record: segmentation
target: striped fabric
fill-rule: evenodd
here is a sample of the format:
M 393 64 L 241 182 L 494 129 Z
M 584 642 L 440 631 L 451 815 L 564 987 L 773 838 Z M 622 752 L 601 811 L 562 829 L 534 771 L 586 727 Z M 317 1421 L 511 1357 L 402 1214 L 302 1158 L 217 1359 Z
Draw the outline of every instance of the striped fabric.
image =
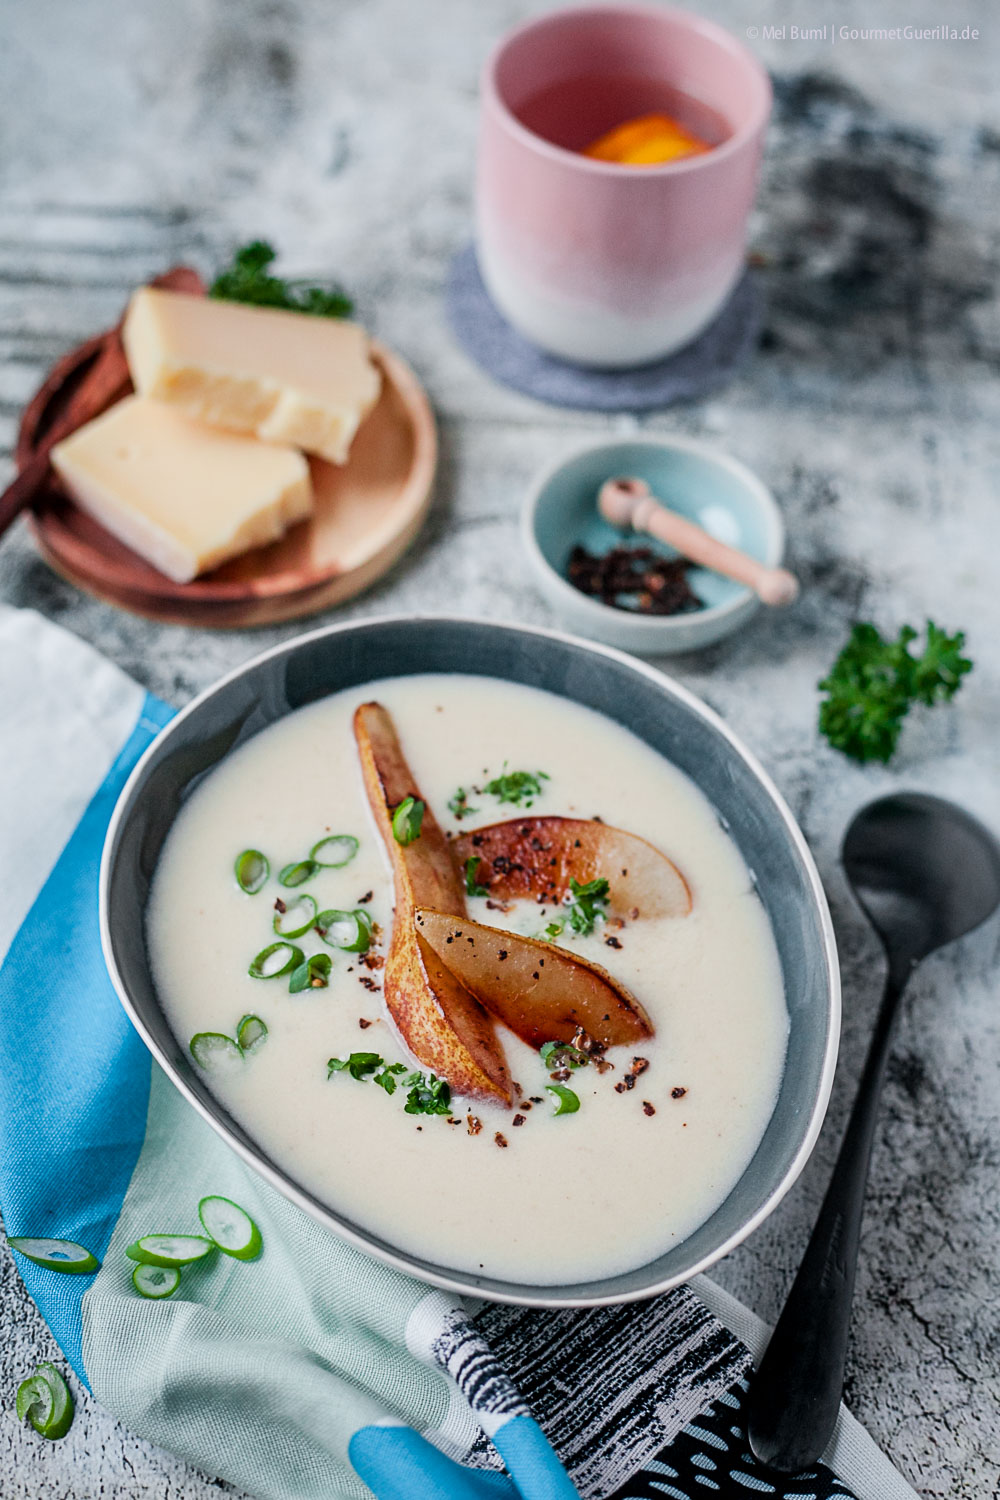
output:
M 681 1289 L 652 1301 L 578 1311 L 550 1311 L 495 1305 L 482 1309 L 475 1323 L 547 1431 L 557 1435 L 558 1451 L 582 1497 L 606 1496 L 658 1452 L 697 1414 L 707 1408 L 749 1369 L 749 1354 L 689 1291 Z

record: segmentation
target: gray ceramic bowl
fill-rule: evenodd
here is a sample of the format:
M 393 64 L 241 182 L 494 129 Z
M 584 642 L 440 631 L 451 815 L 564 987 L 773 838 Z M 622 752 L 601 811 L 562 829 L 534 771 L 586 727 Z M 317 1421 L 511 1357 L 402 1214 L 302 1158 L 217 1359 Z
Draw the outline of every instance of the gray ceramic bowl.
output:
M 173 720 L 138 764 L 120 798 L 108 832 L 101 873 L 101 927 L 106 961 L 121 1000 L 153 1055 L 191 1104 L 252 1167 L 318 1221 L 370 1253 L 430 1283 L 486 1299 L 550 1306 L 592 1305 L 641 1298 L 683 1282 L 734 1248 L 769 1214 L 795 1180 L 814 1145 L 829 1098 L 838 1044 L 840 997 L 835 945 L 825 898 L 811 856 L 789 811 L 762 769 L 714 714 L 685 690 L 655 670 L 612 650 L 546 631 L 447 617 L 399 617 L 326 628 L 269 651 L 201 695 Z M 651 1263 L 626 1274 L 566 1287 L 540 1287 L 462 1274 L 402 1252 L 316 1200 L 270 1159 L 217 1101 L 166 1022 L 153 985 L 144 937 L 144 910 L 153 871 L 166 834 L 190 790 L 229 752 L 290 711 L 338 690 L 389 675 L 430 671 L 477 673 L 540 687 L 591 707 L 630 728 L 700 785 L 744 855 L 772 922 L 782 962 L 790 1017 L 788 1056 L 777 1105 L 755 1157 L 725 1202 L 689 1238 Z

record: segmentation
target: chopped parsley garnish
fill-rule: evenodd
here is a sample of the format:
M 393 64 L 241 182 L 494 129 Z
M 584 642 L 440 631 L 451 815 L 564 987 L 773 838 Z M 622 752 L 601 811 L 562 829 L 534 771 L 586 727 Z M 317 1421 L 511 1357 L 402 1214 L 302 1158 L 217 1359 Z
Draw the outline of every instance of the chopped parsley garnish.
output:
M 896 749 L 905 716 L 913 703 L 932 704 L 951 701 L 973 663 L 961 654 L 966 638 L 961 630 L 950 636 L 928 619 L 926 627 L 926 644 L 921 655 L 913 656 L 908 648 L 919 633 L 908 625 L 902 628 L 896 641 L 886 641 L 872 623 L 857 623 L 828 675 L 818 685 L 827 696 L 820 704 L 819 728 L 833 747 L 855 760 L 888 762 Z
M 413 1115 L 447 1115 L 451 1113 L 451 1099 L 450 1088 L 447 1082 L 431 1074 L 425 1079 L 424 1074 L 414 1073 L 403 1080 L 404 1085 L 410 1085 L 404 1112 Z
M 419 838 L 426 804 L 411 795 L 404 799 L 393 811 L 391 821 L 392 831 L 397 843 L 405 847 Z
M 352 1052 L 347 1059 L 332 1058 L 327 1061 L 328 1077 L 332 1077 L 335 1072 L 347 1070 L 355 1080 L 362 1081 L 369 1075 L 374 1073 L 379 1067 L 384 1066 L 384 1060 L 379 1054 L 371 1052 Z
M 327 1062 L 328 1078 L 339 1072 L 346 1071 L 358 1082 L 372 1081 L 391 1097 L 400 1085 L 408 1090 L 405 1112 L 412 1115 L 449 1115 L 451 1111 L 451 1095 L 448 1083 L 432 1074 L 426 1076 L 420 1071 L 407 1071 L 407 1065 L 402 1063 L 388 1063 L 376 1052 L 353 1052 L 347 1059 L 331 1058 Z
M 385 1064 L 379 1072 L 375 1073 L 373 1081 L 385 1091 L 390 1096 L 395 1093 L 397 1085 L 397 1075 L 406 1072 L 406 1065 L 401 1063 Z
M 574 1069 L 587 1066 L 590 1060 L 587 1053 L 569 1043 L 563 1043 L 556 1041 L 550 1041 L 543 1044 L 539 1051 L 542 1061 L 547 1068 L 556 1069 L 563 1067 Z
M 593 931 L 596 921 L 604 915 L 603 908 L 608 905 L 609 883 L 607 879 L 599 877 L 582 885 L 571 876 L 570 883 L 570 900 L 567 906 L 570 924 L 574 932 L 582 936 L 590 935 Z
M 459 787 L 448 803 L 449 809 L 455 818 L 460 821 L 465 817 L 474 815 L 478 809 L 469 806 L 467 792 L 463 787 Z
M 349 316 L 353 310 L 353 302 L 337 284 L 324 287 L 308 284 L 300 280 L 288 280 L 271 274 L 270 268 L 276 257 L 276 251 L 266 241 L 256 240 L 235 251 L 231 266 L 219 274 L 211 285 L 209 294 L 212 298 L 299 312 L 316 316 L 342 318 Z
M 546 1086 L 546 1091 L 552 1096 L 555 1103 L 554 1115 L 572 1114 L 578 1111 L 580 1107 L 580 1099 L 574 1091 L 561 1084 L 550 1084 Z
M 539 940 L 553 942 L 562 935 L 565 925 L 562 921 L 553 921 L 548 923 L 540 935 Z
M 481 860 L 478 856 L 471 856 L 465 861 L 464 868 L 465 888 L 468 896 L 483 897 L 488 896 L 488 888 L 477 882 L 477 875 Z
M 526 771 L 507 772 L 507 764 L 505 761 L 501 775 L 491 780 L 481 789 L 483 793 L 497 798 L 499 802 L 529 807 L 543 791 L 542 782 L 550 779 L 546 773 L 539 771 L 534 773 Z

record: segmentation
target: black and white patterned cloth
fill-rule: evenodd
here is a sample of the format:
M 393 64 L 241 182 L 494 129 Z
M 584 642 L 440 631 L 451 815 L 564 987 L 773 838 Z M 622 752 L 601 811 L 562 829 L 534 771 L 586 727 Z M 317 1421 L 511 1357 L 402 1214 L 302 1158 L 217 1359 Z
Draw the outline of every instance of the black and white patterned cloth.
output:
M 853 1500 L 852 1494 L 824 1464 L 793 1477 L 780 1476 L 760 1465 L 748 1448 L 742 1407 L 749 1383 L 744 1377 L 693 1422 L 684 1427 L 676 1438 L 615 1492 L 610 1500 L 696 1500 L 710 1500 L 710 1496 L 751 1499 L 755 1496 L 770 1496 L 774 1500 L 835 1500 L 835 1496 Z
M 741 1497 L 770 1496 L 777 1500 L 853 1500 L 852 1492 L 825 1466 L 791 1478 L 776 1475 L 759 1464 L 748 1449 L 742 1408 L 752 1366 L 750 1352 L 686 1286 L 646 1302 L 591 1309 L 554 1311 L 493 1304 L 482 1307 L 471 1322 L 459 1315 L 446 1319 L 431 1348 L 433 1360 L 448 1370 L 483 1428 L 462 1461 L 475 1467 L 496 1468 L 500 1460 L 488 1437 L 504 1419 L 524 1413 L 537 1419 L 584 1500 L 706 1500 L 712 1496 Z

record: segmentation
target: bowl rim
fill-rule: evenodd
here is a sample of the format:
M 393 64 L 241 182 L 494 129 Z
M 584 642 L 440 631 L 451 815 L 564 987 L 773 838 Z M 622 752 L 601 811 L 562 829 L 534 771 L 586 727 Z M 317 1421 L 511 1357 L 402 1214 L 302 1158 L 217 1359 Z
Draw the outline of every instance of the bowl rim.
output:
M 560 471 L 585 455 L 626 447 L 642 447 L 662 451 L 673 450 L 695 454 L 729 472 L 749 491 L 763 517 L 768 535 L 763 562 L 770 567 L 780 567 L 785 553 L 786 533 L 783 516 L 768 486 L 741 461 L 700 440 L 683 436 L 625 435 L 582 443 L 543 467 L 530 483 L 521 511 L 521 539 L 536 573 L 552 586 L 565 607 L 572 606 L 580 619 L 588 618 L 596 630 L 626 622 L 637 639 L 647 635 L 651 644 L 658 638 L 678 632 L 688 634 L 700 626 L 729 625 L 731 616 L 742 616 L 749 604 L 756 608 L 757 600 L 751 588 L 743 586 L 733 597 L 722 603 L 675 615 L 647 615 L 608 606 L 576 589 L 547 559 L 538 541 L 536 524 L 543 492 Z
M 507 31 L 492 47 L 480 72 L 480 96 L 483 109 L 491 111 L 502 129 L 521 144 L 557 164 L 611 180 L 649 182 L 709 170 L 751 144 L 766 128 L 773 106 L 773 85 L 765 67 L 734 33 L 712 19 L 680 6 L 643 3 L 638 0 L 586 0 L 530 16 Z M 650 18 L 657 22 L 672 22 L 707 39 L 736 60 L 752 77 L 757 96 L 751 113 L 732 133 L 708 152 L 659 163 L 640 166 L 588 157 L 552 142 L 523 124 L 504 99 L 498 80 L 499 67 L 508 49 L 530 32 L 588 13 Z
M 831 1094 L 840 1040 L 841 986 L 836 941 L 827 900 L 813 856 L 785 800 L 760 762 L 712 708 L 666 673 L 624 651 L 559 630 L 498 619 L 487 621 L 464 615 L 428 612 L 400 612 L 325 625 L 271 647 L 226 673 L 181 708 L 153 740 L 133 768 L 118 797 L 106 833 L 99 870 L 99 920 L 102 954 L 119 1001 L 152 1056 L 187 1102 L 238 1156 L 270 1185 L 319 1224 L 363 1252 L 424 1283 L 463 1296 L 493 1302 L 541 1308 L 596 1307 L 647 1299 L 690 1281 L 738 1247 L 775 1209 L 801 1174 L 820 1134 Z M 646 678 L 659 691 L 671 694 L 715 730 L 762 784 L 798 854 L 820 923 L 826 982 L 826 1040 L 818 1086 L 799 1145 L 782 1178 L 756 1211 L 720 1244 L 680 1271 L 628 1291 L 574 1296 L 573 1284 L 538 1287 L 488 1277 L 485 1287 L 474 1274 L 434 1267 L 337 1217 L 335 1209 L 324 1207 L 290 1176 L 272 1166 L 260 1149 L 242 1143 L 196 1094 L 149 1031 L 118 970 L 112 937 L 109 892 L 119 830 L 131 808 L 133 790 L 178 728 L 232 682 L 271 659 L 293 653 L 307 643 L 384 625 L 411 625 L 439 622 L 470 626 L 492 625 L 549 640 L 613 660 Z M 609 1281 L 641 1273 L 642 1268 L 602 1279 Z

